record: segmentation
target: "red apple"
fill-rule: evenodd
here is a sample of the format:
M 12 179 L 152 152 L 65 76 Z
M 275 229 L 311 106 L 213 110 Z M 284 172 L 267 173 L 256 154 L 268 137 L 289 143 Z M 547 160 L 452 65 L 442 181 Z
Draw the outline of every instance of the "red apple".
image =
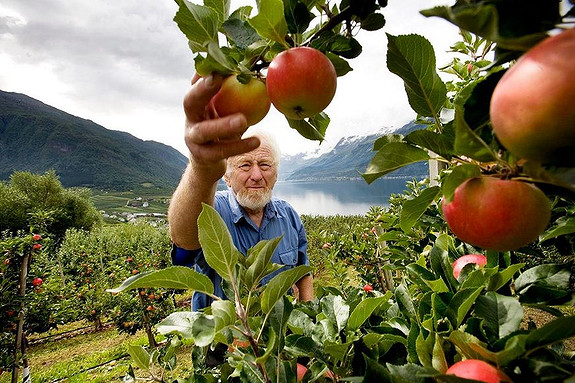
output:
M 303 378 L 307 371 L 307 367 L 299 363 L 297 363 L 297 382 L 301 382 L 303 379 Z
M 246 84 L 241 83 L 234 74 L 225 78 L 219 91 L 212 99 L 211 104 L 219 117 L 225 116 L 236 113 L 243 113 L 247 120 L 248 126 L 254 125 L 261 121 L 267 114 L 271 105 L 268 97 L 265 83 L 259 79 L 253 78 Z
M 33 240 L 37 241 L 41 240 L 42 237 L 40 236 L 42 235 L 36 234 L 33 235 Z
M 442 208 L 445 219 L 452 232 L 461 240 L 469 244 L 489 250 L 504 251 L 516 250 L 536 240 L 545 229 L 550 221 L 551 211 L 551 203 L 542 191 L 533 185 L 525 182 L 513 180 L 503 180 L 492 177 L 478 177 L 467 180 L 456 188 L 451 203 L 444 198 Z
M 484 255 L 480 254 L 469 254 L 459 257 L 453 264 L 453 274 L 456 279 L 458 279 L 461 271 L 466 264 L 472 263 L 476 264 L 480 267 L 483 267 L 487 263 L 487 259 Z
M 35 278 L 34 278 L 32 283 L 34 287 L 41 286 L 43 284 L 43 280 L 41 278 L 37 277 Z
M 295 47 L 282 52 L 275 57 L 270 64 L 267 71 L 266 84 L 269 97 L 276 109 L 289 118 L 298 120 L 313 116 L 323 111 L 330 103 L 336 93 L 337 79 L 336 71 L 330 60 L 321 51 L 308 47 Z
M 511 382 L 511 381 L 507 375 L 492 365 L 481 360 L 471 359 L 467 359 L 454 364 L 446 371 L 445 375 L 454 375 L 460 378 L 471 379 L 488 383 Z
M 371 285 L 367 284 L 363 287 L 363 290 L 367 293 L 371 292 L 372 290 L 373 292 L 373 287 Z
M 570 29 L 544 40 L 525 53 L 503 76 L 496 86 L 491 99 L 490 114 L 495 134 L 503 146 L 516 156 L 544 163 L 567 164 L 575 164 L 572 154 L 575 148 L 575 75 L 573 68 L 573 52 L 575 52 L 575 29 Z

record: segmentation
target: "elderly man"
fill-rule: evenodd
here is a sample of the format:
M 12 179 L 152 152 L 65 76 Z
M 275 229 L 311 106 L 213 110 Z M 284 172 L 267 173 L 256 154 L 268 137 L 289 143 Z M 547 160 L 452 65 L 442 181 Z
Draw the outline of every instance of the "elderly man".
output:
M 184 98 L 184 108 L 186 117 L 185 140 L 190 153 L 190 162 L 172 198 L 168 214 L 170 226 L 170 232 L 173 243 L 172 260 L 174 264 L 192 266 L 198 271 L 209 276 L 214 283 L 216 296 L 225 297 L 221 285 L 221 278 L 206 263 L 199 243 L 197 221 L 203 202 L 212 205 L 223 218 L 239 251 L 246 255 L 247 250 L 261 240 L 273 238 L 284 235 L 271 261 L 291 267 L 308 263 L 306 234 L 299 216 L 287 202 L 272 197 L 272 190 L 276 182 L 280 153 L 273 139 L 262 132 L 242 137 L 247 128 L 245 116 L 238 114 L 221 117 L 215 116 L 209 107 L 209 102 L 221 86 L 222 78 L 218 76 L 196 77 L 190 90 Z M 308 274 L 296 283 L 299 300 L 313 300 L 312 278 Z M 198 310 L 207 306 L 212 302 L 206 295 L 195 293 L 192 302 L 192 310 Z M 223 176 L 229 190 L 216 192 L 218 182 Z

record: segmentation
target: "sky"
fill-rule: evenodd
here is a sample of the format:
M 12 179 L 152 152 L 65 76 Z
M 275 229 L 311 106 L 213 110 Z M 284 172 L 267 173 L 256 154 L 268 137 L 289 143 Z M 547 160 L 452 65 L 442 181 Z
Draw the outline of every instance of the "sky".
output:
M 16 0 L 3 0 L 0 4 L 0 90 L 22 93 L 69 113 L 95 122 L 109 129 L 127 132 L 141 139 L 157 141 L 172 146 L 187 156 L 188 152 L 183 140 L 184 124 L 182 101 L 194 73 L 193 54 L 188 48 L 187 41 L 173 20 L 177 7 L 174 0 L 44 0 L 40 2 Z M 379 31 L 360 31 L 356 37 L 363 46 L 363 52 L 359 57 L 350 61 L 353 71 L 338 79 L 336 96 L 325 111 L 331 118 L 324 143 L 305 139 L 289 127 L 284 117 L 272 107 L 269 114 L 259 125 L 274 132 L 285 154 L 327 150 L 343 137 L 371 134 L 386 129 L 397 129 L 415 117 L 407 101 L 402 80 L 387 70 L 385 58 L 387 43 L 386 32 L 395 35 L 416 33 L 424 36 L 434 45 L 439 65 L 447 64 L 453 56 L 446 53 L 451 45 L 459 39 L 457 28 L 445 20 L 420 16 L 419 11 L 438 5 L 453 5 L 451 0 L 389 0 L 389 5 L 382 10 L 388 24 Z M 232 0 L 232 10 L 241 5 L 256 5 L 251 0 Z

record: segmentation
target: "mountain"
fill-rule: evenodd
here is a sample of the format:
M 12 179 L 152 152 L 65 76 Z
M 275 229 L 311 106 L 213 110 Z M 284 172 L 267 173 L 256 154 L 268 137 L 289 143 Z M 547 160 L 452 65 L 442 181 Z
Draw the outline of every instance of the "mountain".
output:
M 372 149 L 376 139 L 391 131 L 360 137 L 346 137 L 341 139 L 332 150 L 327 152 L 316 158 L 307 158 L 302 154 L 282 159 L 280 167 L 280 179 L 295 181 L 354 179 L 361 178 L 360 173 L 364 172 L 375 153 Z M 428 176 L 428 162 L 421 162 L 406 166 L 391 173 L 386 177 L 412 177 L 420 178 Z M 411 122 L 392 133 L 406 135 L 412 131 L 425 127 Z
M 144 141 L 124 132 L 109 130 L 91 121 L 74 116 L 22 94 L 0 91 L 0 180 L 7 180 L 13 171 L 29 171 L 35 173 L 42 173 L 54 169 L 65 187 L 78 186 L 116 190 L 124 190 L 137 189 L 143 186 L 172 189 L 176 186 L 187 163 L 187 158 L 175 149 L 167 145 L 152 141 Z

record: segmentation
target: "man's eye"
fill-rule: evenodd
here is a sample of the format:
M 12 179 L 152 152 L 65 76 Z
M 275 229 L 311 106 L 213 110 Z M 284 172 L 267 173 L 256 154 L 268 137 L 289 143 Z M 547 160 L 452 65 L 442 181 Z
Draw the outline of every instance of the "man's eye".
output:
M 260 164 L 259 166 L 262 170 L 266 171 L 264 170 L 269 170 L 271 167 L 271 165 L 266 163 L 262 164 Z
M 243 164 L 239 166 L 240 169 L 246 171 L 250 169 L 250 165 L 248 164 Z

